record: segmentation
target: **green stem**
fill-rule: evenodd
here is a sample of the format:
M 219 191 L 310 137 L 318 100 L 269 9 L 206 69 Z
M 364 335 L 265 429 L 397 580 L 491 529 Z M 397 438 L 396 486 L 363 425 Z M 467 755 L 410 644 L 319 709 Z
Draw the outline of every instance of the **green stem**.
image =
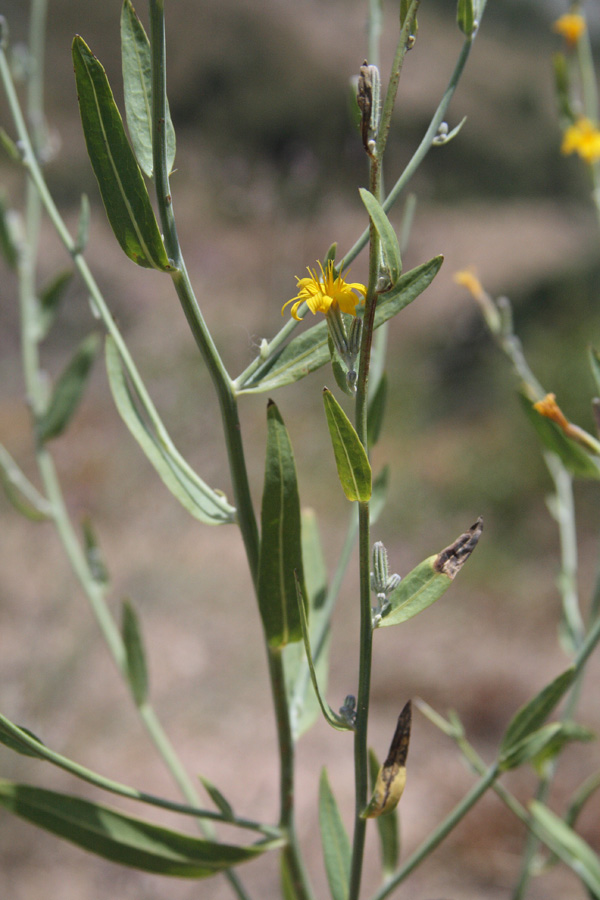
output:
M 355 815 L 349 893 L 349 900 L 359 900 L 367 822 L 361 815 L 367 804 L 369 770 L 367 738 L 369 712 L 373 638 L 370 575 L 370 519 L 369 504 L 360 502 L 359 507 L 359 572 L 360 606 L 359 669 L 354 744 L 355 794 Z M 376 230 L 371 223 L 370 232 L 369 281 L 366 294 L 357 383 L 355 418 L 356 431 L 364 447 L 368 448 L 367 429 L 368 383 L 380 261 L 380 241 Z M 381 161 L 378 157 L 370 159 L 369 189 L 379 201 L 381 191 Z
M 389 211 L 416 171 L 433 145 L 433 141 L 445 116 L 469 56 L 475 35 L 465 38 L 462 49 L 443 96 L 418 147 L 403 172 L 382 204 L 385 211 Z M 339 263 L 341 267 L 346 268 L 358 255 L 367 243 L 369 239 L 369 229 L 367 228 Z M 483 15 L 487 0 L 482 0 L 479 19 L 480 23 Z
M 372 900 L 385 900 L 437 847 L 481 798 L 489 788 L 493 786 L 499 775 L 497 764 L 493 764 L 485 773 L 480 780 L 458 804 L 446 818 L 383 886 L 373 896 Z
M 166 56 L 163 0 L 150 0 L 153 100 L 153 155 L 157 200 L 167 252 L 177 268 L 172 277 L 181 304 L 198 347 L 211 376 L 219 401 L 226 442 L 238 521 L 255 590 L 258 582 L 259 542 L 258 528 L 251 498 L 234 386 L 223 364 L 204 320 L 188 276 L 176 229 L 167 166 L 165 121 L 166 117 Z M 296 838 L 294 820 L 294 748 L 281 653 L 267 647 L 268 663 L 277 729 L 280 760 L 281 815 L 280 823 L 288 842 L 283 852 L 295 887 L 298 900 L 311 900 L 312 894 Z
M 378 132 L 376 150 L 376 156 L 380 161 L 383 157 L 386 146 L 404 59 L 409 49 L 411 37 L 414 27 L 416 16 L 421 0 L 411 0 L 404 22 L 402 26 L 391 69 L 390 77 L 383 106 Z
M 90 291 L 93 301 L 107 312 L 105 321 L 112 322 L 112 318 L 106 309 L 103 298 L 86 264 L 62 219 L 47 188 L 20 106 L 4 50 L 0 47 L 0 74 L 23 152 L 23 163 L 28 174 L 26 186 L 26 239 L 19 266 L 19 289 L 22 323 L 22 350 L 26 391 L 34 417 L 44 410 L 45 394 L 40 371 L 37 339 L 35 277 L 39 225 L 42 205 Z M 36 446 L 38 465 L 47 498 L 52 507 L 52 517 L 70 563 L 87 597 L 97 622 L 118 669 L 124 676 L 126 654 L 120 633 L 105 602 L 103 589 L 92 577 L 76 533 L 68 514 L 52 457 L 44 446 Z M 148 706 L 143 721 L 152 740 L 175 781 L 181 787 L 185 784 L 184 797 L 195 805 L 200 805 L 195 788 L 160 725 L 152 708 Z M 229 879 L 241 900 L 249 900 L 235 873 L 228 873 Z M 41 4 L 39 0 L 34 9 L 37 19 L 33 30 L 36 42 L 40 40 Z M 125 360 L 130 358 L 118 330 L 109 327 Z M 29 92 L 29 103 L 39 103 L 43 96 L 42 90 L 34 89 Z M 27 112 L 31 122 L 42 122 L 42 111 L 35 108 Z M 199 820 L 200 828 L 207 833 L 207 824 Z M 39 65 L 34 75 L 41 77 Z

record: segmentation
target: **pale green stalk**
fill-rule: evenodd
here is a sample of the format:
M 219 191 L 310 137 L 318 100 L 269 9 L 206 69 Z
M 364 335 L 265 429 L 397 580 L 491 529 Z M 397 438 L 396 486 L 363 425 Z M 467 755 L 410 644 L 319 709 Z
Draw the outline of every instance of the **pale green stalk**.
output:
M 466 38 L 444 94 L 417 149 L 390 192 L 382 203 L 383 208 L 388 212 L 417 170 L 433 145 L 433 141 L 445 116 L 469 56 L 475 35 Z M 358 255 L 367 243 L 369 239 L 369 229 L 367 228 L 348 252 L 344 256 L 339 265 L 345 269 Z M 480 15 L 479 20 L 480 24 L 488 0 L 481 0 Z
M 499 775 L 499 770 L 496 762 L 485 772 L 481 778 L 450 813 L 421 845 L 402 865 L 388 881 L 373 895 L 372 900 L 385 900 L 437 847 L 451 832 L 480 799 L 495 783 Z
M 152 55 L 153 157 L 157 200 L 167 254 L 176 267 L 172 277 L 180 301 L 195 340 L 211 376 L 219 401 L 227 448 L 238 519 L 255 590 L 258 578 L 259 546 L 258 529 L 250 492 L 235 393 L 233 383 L 223 364 L 205 323 L 188 276 L 176 229 L 167 166 L 165 123 L 166 119 L 166 56 L 163 0 L 150 0 L 150 18 Z M 294 748 L 281 652 L 267 645 L 268 664 L 277 728 L 280 762 L 280 826 L 287 837 L 287 845 L 283 850 L 295 888 L 298 900 L 311 900 L 312 894 L 296 837 L 294 817 Z
M 0 73 L 17 132 L 28 177 L 26 184 L 26 235 L 19 263 L 19 290 L 22 324 L 22 352 L 26 393 L 35 419 L 45 408 L 44 385 L 41 378 L 37 340 L 35 276 L 41 203 L 89 289 L 93 301 L 99 310 L 106 310 L 106 323 L 112 321 L 96 283 L 63 221 L 46 186 L 18 100 L 3 46 L 0 50 Z M 36 443 L 36 457 L 46 496 L 51 506 L 51 515 L 72 568 L 89 602 L 100 629 L 119 671 L 126 678 L 126 653 L 121 635 L 105 602 L 104 589 L 92 576 L 76 532 L 68 514 L 52 457 L 44 445 Z M 199 795 L 149 703 L 139 710 L 142 720 L 150 737 L 185 799 L 192 805 L 199 806 Z M 45 18 L 45 0 L 36 0 L 32 9 L 32 55 L 39 59 L 44 58 L 36 46 L 43 36 L 42 24 Z M 249 900 L 234 873 L 226 873 L 235 888 L 240 900 Z M 34 87 L 28 94 L 28 104 L 38 104 L 43 99 L 43 90 Z M 117 329 L 109 327 L 125 360 L 130 357 Z M 43 110 L 35 107 L 27 110 L 30 120 L 39 123 L 43 121 Z M 208 824 L 199 820 L 200 827 L 207 834 L 213 834 Z M 34 72 L 34 78 L 42 78 L 40 66 Z M 146 393 L 139 377 L 136 383 Z

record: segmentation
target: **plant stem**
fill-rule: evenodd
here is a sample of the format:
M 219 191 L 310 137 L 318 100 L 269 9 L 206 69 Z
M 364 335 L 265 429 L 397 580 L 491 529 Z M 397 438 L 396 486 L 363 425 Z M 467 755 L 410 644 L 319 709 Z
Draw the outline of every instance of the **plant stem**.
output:
M 176 229 L 167 166 L 165 121 L 166 117 L 166 55 L 163 0 L 150 0 L 153 102 L 153 156 L 158 208 L 164 233 L 167 252 L 177 268 L 172 276 L 175 287 L 190 328 L 212 379 L 219 401 L 227 448 L 238 520 L 255 591 L 257 586 L 259 555 L 259 534 L 249 486 L 236 398 L 233 383 L 223 364 L 204 320 L 188 276 Z M 280 827 L 285 831 L 288 842 L 283 852 L 294 884 L 298 900 L 311 900 L 312 894 L 296 838 L 294 819 L 294 748 L 281 652 L 267 646 L 268 666 L 277 728 L 280 762 L 280 782 L 281 800 Z
M 367 821 L 361 815 L 367 805 L 368 779 L 369 773 L 367 740 L 370 694 L 373 631 L 372 624 L 370 575 L 370 522 L 369 503 L 360 502 L 359 507 L 359 573 L 360 607 L 359 667 L 354 745 L 355 793 L 355 815 L 349 891 L 349 900 L 359 900 Z M 369 281 L 366 294 L 357 383 L 355 418 L 356 431 L 364 447 L 368 450 L 367 427 L 368 381 L 380 264 L 380 243 L 377 231 L 371 223 L 370 230 Z M 378 200 L 381 192 L 381 167 L 379 158 L 370 158 L 369 187 L 371 192 Z
M 473 34 L 465 39 L 462 49 L 443 96 L 418 147 L 392 189 L 385 199 L 382 204 L 385 211 L 389 211 L 416 171 L 433 145 L 433 141 L 444 118 L 469 56 L 474 38 Z M 340 266 L 345 268 L 355 259 L 367 243 L 369 239 L 369 229 L 367 228 L 341 260 Z M 480 14 L 479 21 L 481 22 L 487 0 L 481 0 Z
M 382 161 L 385 151 L 394 107 L 404 60 L 410 45 L 410 39 L 414 26 L 416 16 L 421 0 L 411 0 L 400 34 L 396 49 L 379 125 L 376 149 L 375 153 L 378 159 Z
M 383 900 L 391 894 L 437 847 L 479 800 L 488 789 L 493 786 L 499 774 L 497 764 L 493 764 L 486 772 L 480 780 L 458 804 L 446 818 L 380 889 L 372 898 L 372 900 Z

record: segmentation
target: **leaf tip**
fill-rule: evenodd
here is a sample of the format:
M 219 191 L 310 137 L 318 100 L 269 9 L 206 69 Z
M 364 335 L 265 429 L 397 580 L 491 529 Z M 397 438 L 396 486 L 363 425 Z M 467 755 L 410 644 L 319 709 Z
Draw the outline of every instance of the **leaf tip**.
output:
M 475 548 L 481 536 L 483 528 L 483 518 L 480 516 L 473 525 L 450 545 L 441 551 L 435 559 L 433 566 L 436 572 L 446 575 L 453 580 Z

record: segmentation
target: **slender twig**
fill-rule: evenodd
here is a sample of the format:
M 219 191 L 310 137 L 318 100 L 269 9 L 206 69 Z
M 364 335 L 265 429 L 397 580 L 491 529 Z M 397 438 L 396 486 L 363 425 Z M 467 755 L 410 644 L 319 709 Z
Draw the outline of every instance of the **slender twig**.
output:
M 385 900 L 437 847 L 457 825 L 496 781 L 499 774 L 498 766 L 494 763 L 485 773 L 469 792 L 421 845 L 403 864 L 389 880 L 373 895 L 372 900 Z
M 166 161 L 166 57 L 163 0 L 150 0 L 153 101 L 153 148 L 157 201 L 168 255 L 177 267 L 172 277 L 181 304 L 198 347 L 211 376 L 219 401 L 227 448 L 238 520 L 255 589 L 258 577 L 259 547 L 258 529 L 250 491 L 236 399 L 232 381 L 223 364 L 204 320 L 188 276 L 176 229 Z M 281 803 L 280 826 L 289 841 L 283 851 L 293 880 L 298 900 L 311 900 L 312 894 L 297 841 L 294 820 L 294 749 L 281 652 L 267 646 L 267 656 L 277 729 L 280 761 L 280 783 Z

